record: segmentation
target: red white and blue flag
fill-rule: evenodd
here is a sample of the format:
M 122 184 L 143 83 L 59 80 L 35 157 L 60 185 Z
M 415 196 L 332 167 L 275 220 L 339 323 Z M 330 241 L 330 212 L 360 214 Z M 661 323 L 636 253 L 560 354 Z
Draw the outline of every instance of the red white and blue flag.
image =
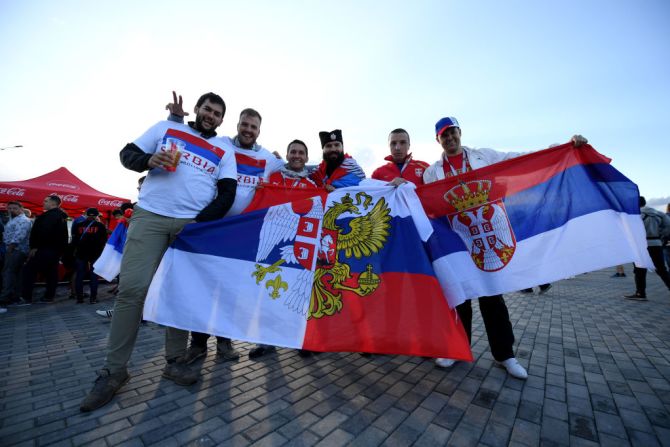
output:
M 125 222 L 117 225 L 108 239 L 101 255 L 95 262 L 93 266 L 95 273 L 110 282 L 119 275 L 122 256 L 127 234 L 127 225 Z
M 320 196 L 280 205 L 221 220 L 186 226 L 166 253 L 150 287 L 144 310 L 144 318 L 164 325 L 259 343 L 318 351 L 341 351 L 401 354 L 472 360 L 465 331 L 446 302 L 423 245 L 432 230 L 412 187 L 360 186 L 339 189 L 329 195 L 324 209 Z
M 443 289 L 452 307 L 473 298 L 510 292 L 610 266 L 631 262 L 651 266 L 647 251 L 645 232 L 640 216 L 637 186 L 610 165 L 610 160 L 588 146 L 576 149 L 570 143 L 492 165 L 418 188 L 417 193 L 432 224 L 434 232 L 426 246 Z

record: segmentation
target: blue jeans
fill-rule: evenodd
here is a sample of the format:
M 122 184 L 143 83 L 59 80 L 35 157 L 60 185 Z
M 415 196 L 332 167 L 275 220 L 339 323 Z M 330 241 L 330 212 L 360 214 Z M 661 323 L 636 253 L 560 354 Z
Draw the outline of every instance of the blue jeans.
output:
M 98 281 L 98 276 L 94 273 L 92 263 L 90 263 L 86 260 L 76 259 L 75 264 L 76 271 L 75 288 L 78 300 L 83 296 L 83 280 L 90 267 L 90 298 L 92 299 L 97 297 Z

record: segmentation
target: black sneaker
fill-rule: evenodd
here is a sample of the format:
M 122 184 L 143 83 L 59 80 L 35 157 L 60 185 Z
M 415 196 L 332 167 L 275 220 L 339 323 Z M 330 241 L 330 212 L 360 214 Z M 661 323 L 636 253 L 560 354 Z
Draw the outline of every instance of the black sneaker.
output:
M 231 341 L 221 341 L 217 343 L 217 356 L 219 360 L 226 361 L 232 361 L 240 359 L 240 354 L 232 345 Z
M 38 302 L 40 304 L 53 304 L 55 303 L 55 299 L 53 297 L 51 298 L 42 297 Z
M 257 358 L 269 353 L 276 351 L 276 347 L 272 346 L 260 345 L 256 346 L 250 350 L 248 355 L 250 359 L 252 359 Z
M 199 374 L 191 369 L 184 361 L 185 360 L 181 359 L 170 363 L 167 363 L 163 371 L 162 376 L 174 382 L 179 385 L 184 386 L 192 385 L 198 381 Z
M 84 303 L 84 299 L 83 295 L 79 295 L 81 296 L 77 296 L 76 300 L 76 304 L 82 304 Z
M 552 284 L 548 284 L 545 286 L 540 286 L 540 289 L 539 294 L 541 295 L 549 291 L 553 286 Z
M 636 293 L 629 295 L 624 295 L 625 298 L 631 300 L 642 301 L 646 301 L 648 300 L 646 296 L 646 295 L 636 292 Z
M 22 298 L 20 298 L 15 302 L 10 304 L 9 306 L 14 307 L 20 307 L 29 306 L 33 303 Z
M 97 297 L 93 296 L 92 295 L 89 299 L 89 304 L 96 304 L 97 302 Z
M 190 364 L 203 357 L 207 355 L 207 347 L 203 345 L 203 347 L 195 345 L 191 345 L 187 350 L 185 355 L 184 355 L 183 359 L 186 364 Z
M 526 289 L 520 290 L 520 293 L 528 294 L 532 294 L 533 293 L 533 289 L 532 288 L 528 288 Z
M 110 402 L 115 394 L 123 385 L 127 383 L 130 377 L 126 370 L 112 374 L 111 375 L 108 369 L 104 369 L 98 372 L 98 376 L 91 391 L 80 404 L 80 412 L 90 412 L 103 406 Z

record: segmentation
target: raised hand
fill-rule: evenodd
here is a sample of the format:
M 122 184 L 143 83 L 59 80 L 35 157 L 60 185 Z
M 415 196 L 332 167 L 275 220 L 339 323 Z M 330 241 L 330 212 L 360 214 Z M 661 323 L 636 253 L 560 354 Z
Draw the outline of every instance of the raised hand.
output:
M 578 147 L 584 145 L 588 143 L 587 139 L 581 135 L 576 134 L 578 135 L 574 135 L 571 139 L 571 141 L 575 147 Z
M 175 91 L 172 91 L 173 98 L 173 102 L 166 105 L 165 109 L 169 111 L 172 114 L 181 117 L 188 116 L 190 113 L 183 111 L 183 101 L 181 95 L 177 95 Z

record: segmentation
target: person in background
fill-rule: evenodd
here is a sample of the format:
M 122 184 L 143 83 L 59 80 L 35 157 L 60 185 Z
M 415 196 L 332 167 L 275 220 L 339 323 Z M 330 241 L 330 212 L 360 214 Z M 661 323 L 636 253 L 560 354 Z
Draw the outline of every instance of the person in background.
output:
M 2 288 L 0 294 L 0 303 L 3 307 L 9 304 L 18 303 L 20 299 L 21 287 L 21 272 L 29 251 L 29 240 L 32 224 L 32 222 L 25 216 L 23 207 L 20 202 L 13 201 L 8 203 L 7 208 L 11 218 L 4 228 L 3 241 L 5 249 L 5 260 L 2 272 Z
M 610 277 L 615 278 L 622 277 L 626 277 L 626 276 L 623 265 L 617 265 L 615 269 L 616 269 L 616 272 Z
M 58 266 L 60 258 L 68 244 L 67 215 L 60 209 L 61 199 L 56 195 L 50 195 L 45 198 L 43 203 L 45 212 L 36 218 L 32 227 L 29 239 L 30 248 L 24 270 L 22 298 L 26 303 L 32 303 L 33 290 L 36 277 L 38 272 L 43 273 L 46 283 L 45 295 L 41 298 L 40 303 L 50 304 L 54 302 L 58 277 Z
M 73 254 L 75 259 L 76 275 L 76 294 L 77 304 L 84 303 L 83 282 L 86 274 L 90 273 L 89 278 L 90 296 L 89 303 L 94 304 L 97 302 L 98 278 L 93 269 L 93 263 L 98 259 L 104 248 L 107 238 L 107 230 L 103 224 L 97 220 L 100 212 L 95 208 L 88 208 L 85 213 L 86 219 L 72 225 L 72 238 Z
M 670 276 L 663 260 L 663 251 L 662 238 L 670 236 L 670 218 L 664 213 L 646 205 L 646 200 L 643 196 L 639 196 L 639 202 L 641 217 L 643 221 L 647 238 L 647 250 L 655 268 L 657 274 L 670 292 Z M 634 274 L 636 290 L 634 294 L 624 295 L 625 298 L 638 301 L 646 301 L 646 281 L 647 269 L 634 266 Z

